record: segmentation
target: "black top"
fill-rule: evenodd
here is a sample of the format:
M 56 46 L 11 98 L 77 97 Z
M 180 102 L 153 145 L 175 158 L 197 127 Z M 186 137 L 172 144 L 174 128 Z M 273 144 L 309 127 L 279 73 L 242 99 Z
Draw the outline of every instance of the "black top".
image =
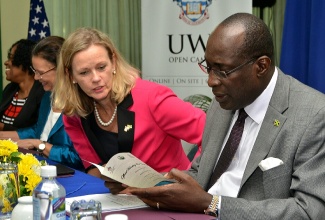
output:
M 44 90 L 42 85 L 39 81 L 35 81 L 27 99 L 19 114 L 15 119 L 12 125 L 4 124 L 4 131 L 15 130 L 22 128 L 29 127 L 33 125 L 37 122 L 39 108 L 42 97 L 44 93 Z M 2 93 L 2 100 L 0 104 L 0 117 L 1 119 L 5 111 L 9 106 L 15 94 L 19 89 L 19 85 L 16 83 L 9 83 L 4 89 Z
M 97 139 L 100 144 L 102 149 L 104 150 L 101 156 L 102 160 L 107 162 L 112 156 L 118 153 L 119 153 L 118 140 L 118 135 L 119 134 L 108 131 L 106 131 L 100 128 L 97 123 L 93 113 L 91 113 L 88 117 L 90 129 L 92 130 L 97 138 Z
M 132 125 L 135 129 L 135 113 L 127 108 L 133 105 L 133 101 L 132 94 L 128 94 L 125 98 L 117 107 L 117 113 L 118 133 L 114 133 L 105 131 L 100 128 L 97 123 L 93 112 L 85 117 L 86 118 L 81 117 L 81 123 L 89 141 L 94 149 L 101 160 L 101 164 L 105 164 L 112 156 L 119 152 L 131 152 L 132 150 L 134 138 L 134 129 L 126 133 L 124 130 L 125 125 Z

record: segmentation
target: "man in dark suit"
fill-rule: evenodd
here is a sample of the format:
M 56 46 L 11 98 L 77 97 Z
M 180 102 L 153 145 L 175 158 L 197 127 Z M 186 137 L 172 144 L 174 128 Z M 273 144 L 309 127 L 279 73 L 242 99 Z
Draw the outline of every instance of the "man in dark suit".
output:
M 203 139 L 203 151 L 201 155 L 193 164 L 188 174 L 174 169 L 165 176 L 178 180 L 178 183 L 144 189 L 128 188 L 121 192 L 137 195 L 152 207 L 190 212 L 200 212 L 217 216 L 221 219 L 282 219 L 324 219 L 325 213 L 325 173 L 325 95 L 299 82 L 293 78 L 281 72 L 274 64 L 273 44 L 271 34 L 263 21 L 250 14 L 238 13 L 227 18 L 213 31 L 208 40 L 205 55 L 205 62 L 199 65 L 209 73 L 208 85 L 212 88 L 215 99 L 208 110 L 207 119 Z M 223 174 L 215 180 L 213 176 L 214 170 L 222 169 L 218 166 L 221 153 L 226 147 L 226 143 L 237 118 L 239 109 L 243 109 L 248 115 L 244 122 L 244 127 L 238 147 L 233 158 Z

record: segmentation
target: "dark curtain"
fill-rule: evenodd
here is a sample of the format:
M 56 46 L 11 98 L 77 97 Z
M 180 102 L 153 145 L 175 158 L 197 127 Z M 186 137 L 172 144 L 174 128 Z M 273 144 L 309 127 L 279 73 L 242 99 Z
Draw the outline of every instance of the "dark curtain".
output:
M 325 91 L 325 72 L 324 57 L 323 57 L 325 49 L 325 0 L 303 0 L 299 1 L 293 0 L 287 0 L 286 5 L 282 43 L 280 67 L 284 72 L 296 78 L 302 82 L 324 93 Z

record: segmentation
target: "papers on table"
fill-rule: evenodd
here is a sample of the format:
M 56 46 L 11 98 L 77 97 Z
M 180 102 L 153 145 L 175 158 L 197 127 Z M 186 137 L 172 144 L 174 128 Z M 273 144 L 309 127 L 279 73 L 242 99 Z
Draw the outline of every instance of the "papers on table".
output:
M 148 207 L 148 206 L 135 196 L 129 195 L 120 194 L 118 195 L 114 195 L 110 193 L 106 193 L 108 194 L 94 194 L 88 195 L 69 198 L 66 198 L 66 209 L 67 213 L 70 213 L 70 206 L 74 200 L 75 201 L 84 200 L 88 201 L 92 199 L 96 201 L 97 201 L 101 202 L 102 208 L 102 212 L 118 211 L 119 210 L 134 209 Z

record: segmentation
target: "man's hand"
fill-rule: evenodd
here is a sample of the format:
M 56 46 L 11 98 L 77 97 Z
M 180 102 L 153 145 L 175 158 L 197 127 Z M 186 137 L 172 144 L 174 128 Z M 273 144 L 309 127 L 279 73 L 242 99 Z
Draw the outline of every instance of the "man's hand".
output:
M 96 177 L 100 178 L 105 181 L 104 183 L 105 187 L 109 188 L 110 192 L 110 193 L 114 194 L 118 194 L 120 191 L 124 190 L 127 186 L 123 184 L 105 176 L 101 174 L 98 168 L 95 167 L 87 171 L 87 174 L 89 174 Z M 105 164 L 101 166 L 105 167 Z
M 101 178 L 101 174 L 98 168 L 95 167 L 90 169 L 87 171 L 87 174 L 100 178 Z
M 150 206 L 155 208 L 175 210 L 187 212 L 194 212 L 203 213 L 204 211 L 209 205 L 213 196 L 204 191 L 202 187 L 189 175 L 181 171 L 176 169 L 172 169 L 169 173 L 164 176 L 170 179 L 174 179 L 178 181 L 177 183 L 170 184 L 148 188 L 139 188 L 129 187 L 119 193 L 136 195 L 144 202 Z
M 123 184 L 112 179 L 105 176 L 101 175 L 101 180 L 102 178 L 105 182 L 105 187 L 109 188 L 110 192 L 110 193 L 114 194 L 118 194 L 119 193 L 127 187 L 127 186 Z

